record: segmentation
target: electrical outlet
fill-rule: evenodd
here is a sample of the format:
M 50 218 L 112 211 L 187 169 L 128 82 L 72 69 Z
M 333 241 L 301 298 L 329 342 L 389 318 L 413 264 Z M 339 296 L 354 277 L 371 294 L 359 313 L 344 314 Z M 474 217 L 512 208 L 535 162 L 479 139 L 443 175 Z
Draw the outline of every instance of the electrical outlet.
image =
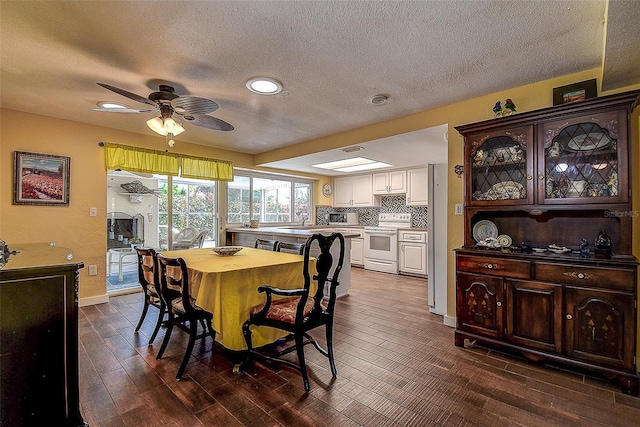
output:
M 455 214 L 456 216 L 460 216 L 463 215 L 463 205 L 461 204 L 455 204 Z
M 90 217 L 96 217 L 97 215 L 97 208 L 95 207 L 90 207 Z
M 95 276 L 98 274 L 97 271 L 97 265 L 89 265 L 88 268 L 88 272 L 89 276 Z

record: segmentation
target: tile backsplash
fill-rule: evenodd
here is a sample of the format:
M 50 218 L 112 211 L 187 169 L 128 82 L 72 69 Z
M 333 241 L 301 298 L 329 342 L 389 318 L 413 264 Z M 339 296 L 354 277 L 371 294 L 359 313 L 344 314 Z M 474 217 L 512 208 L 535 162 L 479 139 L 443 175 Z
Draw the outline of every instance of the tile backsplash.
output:
M 412 213 L 412 227 L 427 227 L 427 222 L 428 206 L 406 206 L 405 194 L 395 196 L 381 196 L 381 207 L 355 208 L 335 208 L 330 206 L 322 205 L 316 206 L 316 225 L 328 225 L 328 220 L 325 215 L 331 212 L 355 212 L 359 214 L 359 225 L 368 226 L 374 226 L 378 225 L 378 214 L 383 213 Z

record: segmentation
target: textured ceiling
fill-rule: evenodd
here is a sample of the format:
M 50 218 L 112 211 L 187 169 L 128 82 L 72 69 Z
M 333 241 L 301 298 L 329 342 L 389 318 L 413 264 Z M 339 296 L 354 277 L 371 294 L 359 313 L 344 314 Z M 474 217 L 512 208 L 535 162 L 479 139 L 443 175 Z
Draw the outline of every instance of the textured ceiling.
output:
M 70 1 L 0 1 L 1 107 L 152 135 L 144 122 L 154 115 L 90 112 L 99 101 L 119 101 L 140 109 L 144 106 L 100 87 L 95 82 L 106 83 L 146 97 L 162 83 L 174 84 L 178 94 L 205 97 L 217 101 L 221 107 L 211 114 L 236 126 L 233 132 L 213 131 L 185 123 L 186 132 L 176 139 L 256 154 L 521 85 L 604 66 L 603 88 L 607 90 L 640 83 L 640 1 L 609 0 L 607 42 L 605 46 L 606 0 L 494 1 L 447 0 L 395 1 Z M 275 96 L 259 96 L 245 89 L 245 80 L 260 74 L 281 80 L 285 91 Z M 384 106 L 371 105 L 370 97 L 382 93 L 391 96 Z

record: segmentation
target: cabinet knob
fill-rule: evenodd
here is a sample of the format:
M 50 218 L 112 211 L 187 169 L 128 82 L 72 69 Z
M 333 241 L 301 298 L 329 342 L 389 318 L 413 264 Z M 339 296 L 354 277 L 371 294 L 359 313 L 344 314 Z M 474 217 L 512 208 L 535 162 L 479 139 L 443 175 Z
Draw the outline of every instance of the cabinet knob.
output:
M 527 175 L 526 178 L 528 180 L 532 180 L 533 179 L 532 175 Z
M 478 267 L 482 268 L 491 269 L 501 269 L 500 265 L 496 264 L 488 263 L 478 263 Z
M 571 314 L 567 314 L 566 317 L 567 320 L 572 320 L 572 316 Z
M 542 175 L 538 175 L 538 179 L 540 180 L 544 180 L 545 176 L 544 178 L 544 175 L 540 174 Z
M 499 307 L 501 307 L 502 303 L 499 301 L 495 304 Z
M 564 272 L 563 275 L 570 277 L 579 279 L 584 280 L 588 280 L 592 278 L 592 275 L 591 275 L 587 273 L 574 271 L 570 271 L 568 272 Z

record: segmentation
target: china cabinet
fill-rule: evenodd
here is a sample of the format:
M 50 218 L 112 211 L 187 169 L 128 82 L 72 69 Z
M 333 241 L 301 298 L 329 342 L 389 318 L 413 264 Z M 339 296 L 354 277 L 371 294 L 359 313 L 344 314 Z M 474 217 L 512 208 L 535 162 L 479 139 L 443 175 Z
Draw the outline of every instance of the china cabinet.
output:
M 548 360 L 596 372 L 620 382 L 624 393 L 638 395 L 638 377 L 636 367 L 636 338 L 638 262 L 632 254 L 630 175 L 630 107 L 640 93 L 636 91 L 568 104 L 457 127 L 464 138 L 465 173 L 464 246 L 456 250 L 457 292 L 457 322 L 455 344 L 463 347 L 466 339 L 510 349 L 535 360 Z M 595 245 L 601 229 L 610 237 L 610 246 Z

